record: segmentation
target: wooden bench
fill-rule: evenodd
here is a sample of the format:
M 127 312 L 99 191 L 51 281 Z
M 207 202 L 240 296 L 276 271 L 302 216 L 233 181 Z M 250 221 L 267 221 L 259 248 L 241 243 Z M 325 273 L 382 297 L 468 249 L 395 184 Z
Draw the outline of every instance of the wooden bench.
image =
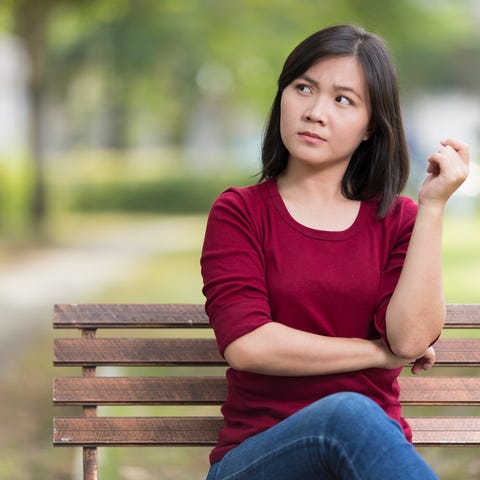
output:
M 214 446 L 223 421 L 219 416 L 148 416 L 106 417 L 98 416 L 97 406 L 116 405 L 220 405 L 225 398 L 226 386 L 222 370 L 214 369 L 214 375 L 205 375 L 205 367 L 224 367 L 224 360 L 219 356 L 214 337 L 196 329 L 208 329 L 209 325 L 202 305 L 132 305 L 110 304 L 106 305 L 55 305 L 53 328 L 81 329 L 81 338 L 54 338 L 54 366 L 78 366 L 82 368 L 82 376 L 64 376 L 55 378 L 53 386 L 53 402 L 55 406 L 80 406 L 84 410 L 79 417 L 54 417 L 53 442 L 55 446 L 83 447 L 84 480 L 97 480 L 97 446 Z M 471 374 L 473 369 L 445 367 L 476 367 L 480 365 L 480 338 L 442 339 L 436 344 L 437 362 L 429 375 L 412 376 L 407 374 L 401 377 L 401 401 L 404 406 L 465 406 L 480 405 L 480 376 Z M 414 416 L 407 418 L 413 429 L 414 443 L 419 446 L 480 446 L 480 416 L 447 416 Z M 97 366 L 137 366 L 202 367 L 202 373 L 194 372 L 188 376 L 168 376 L 160 376 L 156 370 L 150 376 L 110 377 L 97 375 Z M 480 327 L 480 305 L 448 305 L 446 329 L 475 329 Z M 110 330 L 109 338 L 99 338 L 97 329 L 173 329 L 191 330 L 185 334 L 191 337 L 161 338 L 146 334 L 147 330 L 121 338 Z

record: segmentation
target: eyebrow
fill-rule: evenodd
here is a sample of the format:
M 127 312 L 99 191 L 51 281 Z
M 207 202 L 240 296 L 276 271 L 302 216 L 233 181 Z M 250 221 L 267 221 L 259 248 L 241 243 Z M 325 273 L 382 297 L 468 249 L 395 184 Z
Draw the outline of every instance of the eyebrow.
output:
M 334 84 L 333 87 L 335 91 L 340 91 L 349 92 L 353 94 L 363 101 L 364 100 L 361 94 L 360 94 L 352 87 L 344 85 Z M 319 87 L 319 82 L 318 82 L 312 78 L 307 75 L 304 74 L 299 77 L 299 79 L 303 79 L 312 84 L 317 88 Z

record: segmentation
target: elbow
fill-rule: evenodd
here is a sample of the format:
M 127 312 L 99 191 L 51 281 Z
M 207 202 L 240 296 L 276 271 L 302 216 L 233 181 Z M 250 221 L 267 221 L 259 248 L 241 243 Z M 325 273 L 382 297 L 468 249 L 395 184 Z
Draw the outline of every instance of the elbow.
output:
M 393 354 L 398 357 L 408 359 L 416 359 L 422 357 L 430 344 L 424 342 L 412 341 L 402 341 L 404 342 L 391 343 L 390 348 Z
M 253 372 L 258 370 L 258 354 L 254 355 L 251 348 L 250 349 L 248 343 L 241 339 L 237 339 L 237 340 L 228 345 L 224 353 L 224 357 L 230 367 L 238 371 L 246 371 Z
M 426 311 L 420 312 L 413 315 L 408 312 L 403 312 L 402 320 L 392 321 L 391 318 L 387 319 L 387 335 L 390 348 L 393 354 L 399 357 L 409 359 L 419 358 L 423 356 L 425 352 L 440 335 L 445 321 L 445 308 L 432 309 L 431 308 Z
M 420 358 L 424 355 L 426 351 L 438 337 L 440 333 L 436 334 L 429 332 L 422 335 L 419 334 L 411 336 L 405 333 L 403 335 L 396 338 L 388 338 L 390 349 L 395 356 L 407 359 L 415 359 Z

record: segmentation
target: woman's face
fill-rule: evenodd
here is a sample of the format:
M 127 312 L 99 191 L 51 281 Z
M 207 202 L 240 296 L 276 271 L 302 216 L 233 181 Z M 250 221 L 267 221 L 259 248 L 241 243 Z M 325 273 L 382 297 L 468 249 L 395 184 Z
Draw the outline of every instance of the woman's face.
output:
M 311 167 L 323 169 L 335 166 L 345 170 L 352 155 L 362 141 L 367 140 L 371 112 L 366 79 L 363 69 L 355 57 L 347 56 L 334 56 L 321 59 L 285 88 L 282 93 L 281 102 L 280 133 L 285 146 L 289 152 L 289 165 L 293 162 L 300 162 Z

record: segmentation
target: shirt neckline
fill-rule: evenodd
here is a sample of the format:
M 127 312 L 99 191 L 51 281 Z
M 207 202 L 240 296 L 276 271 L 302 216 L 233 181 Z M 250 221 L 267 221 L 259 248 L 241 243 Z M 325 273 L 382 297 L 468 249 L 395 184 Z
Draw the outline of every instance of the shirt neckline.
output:
M 369 214 L 370 206 L 370 202 L 361 201 L 360 208 L 354 221 L 347 229 L 339 231 L 319 230 L 304 225 L 298 222 L 289 212 L 279 192 L 276 179 L 268 179 L 265 183 L 271 198 L 277 211 L 287 224 L 299 232 L 307 236 L 320 239 L 331 240 L 344 240 L 350 238 L 358 233 L 364 225 L 365 221 Z

